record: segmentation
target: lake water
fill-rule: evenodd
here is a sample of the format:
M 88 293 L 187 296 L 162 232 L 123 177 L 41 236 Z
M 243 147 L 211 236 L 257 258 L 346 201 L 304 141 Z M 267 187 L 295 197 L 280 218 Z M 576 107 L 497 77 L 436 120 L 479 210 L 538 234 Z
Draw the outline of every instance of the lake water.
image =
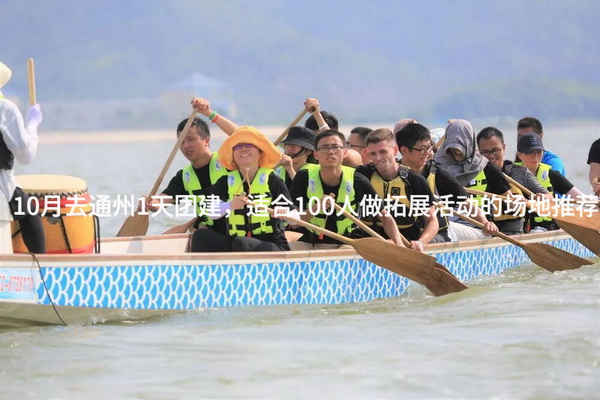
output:
M 366 303 L 331 306 L 246 307 L 200 310 L 141 322 L 83 326 L 0 329 L 0 381 L 2 398 L 129 398 L 152 399 L 191 398 L 517 398 L 537 399 L 556 398 L 597 399 L 600 385 L 600 259 L 595 265 L 553 274 L 531 264 L 512 269 L 501 275 L 468 282 L 470 290 L 436 299 L 415 284 L 405 296 Z M 171 132 L 151 134 L 124 132 L 115 137 L 132 139 L 116 143 L 111 133 L 75 133 L 77 144 L 63 142 L 74 138 L 40 132 L 42 142 L 34 165 L 16 170 L 20 173 L 49 173 L 78 176 L 86 180 L 92 195 L 148 194 L 173 145 Z M 570 180 L 588 193 L 586 156 L 591 143 L 600 136 L 599 124 L 546 127 L 545 145 L 564 158 Z M 102 236 L 115 235 L 125 217 L 101 218 Z M 150 233 L 159 233 L 176 223 L 163 215 L 151 220 Z M 167 180 L 186 162 L 179 154 L 167 176 Z M 507 142 L 512 155 L 516 134 L 506 128 Z M 274 138 L 281 129 L 274 128 L 266 130 Z M 214 136 L 215 145 L 223 139 L 221 135 Z

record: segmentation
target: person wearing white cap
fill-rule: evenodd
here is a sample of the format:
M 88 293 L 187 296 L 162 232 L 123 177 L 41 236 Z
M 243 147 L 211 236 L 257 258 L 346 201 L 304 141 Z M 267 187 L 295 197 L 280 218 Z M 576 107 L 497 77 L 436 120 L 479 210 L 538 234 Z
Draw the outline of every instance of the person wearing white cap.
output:
M 27 195 L 15 184 L 13 168 L 15 159 L 22 164 L 30 164 L 34 158 L 37 150 L 38 141 L 37 128 L 42 119 L 42 114 L 38 104 L 30 105 L 27 110 L 25 122 L 16 104 L 3 97 L 0 91 L 0 190 L 9 201 L 9 207 L 14 219 L 19 221 L 24 242 L 31 253 L 45 253 L 45 238 L 41 218 L 37 215 L 29 215 L 27 207 L 19 207 L 19 205 L 27 204 Z M 12 72 L 4 63 L 0 62 L 0 90 L 11 78 Z

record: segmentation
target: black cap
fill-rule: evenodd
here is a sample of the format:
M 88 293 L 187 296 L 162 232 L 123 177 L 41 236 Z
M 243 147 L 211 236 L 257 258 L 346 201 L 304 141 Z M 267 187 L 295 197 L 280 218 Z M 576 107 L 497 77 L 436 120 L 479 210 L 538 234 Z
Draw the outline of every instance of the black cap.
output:
M 529 154 L 537 150 L 544 150 L 542 139 L 538 134 L 534 133 L 528 133 L 519 137 L 517 144 L 517 151 L 521 153 Z
M 314 150 L 314 141 L 316 134 L 311 130 L 307 128 L 300 126 L 294 126 L 289 130 L 288 134 L 285 139 L 281 143 L 281 145 L 290 144 L 297 145 L 310 150 Z

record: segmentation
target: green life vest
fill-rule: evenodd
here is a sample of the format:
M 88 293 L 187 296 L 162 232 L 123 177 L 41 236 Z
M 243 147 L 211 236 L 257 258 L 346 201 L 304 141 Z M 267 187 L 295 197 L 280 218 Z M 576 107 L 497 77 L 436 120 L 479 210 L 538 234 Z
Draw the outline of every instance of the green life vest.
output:
M 344 208 L 349 212 L 357 210 L 354 187 L 354 168 L 342 166 L 342 179 L 337 193 L 335 193 L 335 202 L 344 207 L 350 205 L 351 210 Z M 354 225 L 352 221 L 343 215 L 338 215 L 334 208 L 332 215 L 327 216 L 322 209 L 320 214 L 313 216 L 310 220 L 311 223 L 320 227 L 325 228 L 327 218 L 335 218 L 336 222 L 337 234 L 344 235 L 353 231 Z M 326 195 L 323 190 L 320 174 L 321 167 L 318 164 L 313 167 L 308 168 L 308 179 L 307 196 L 311 205 L 311 198 L 321 199 Z
M 288 177 L 287 171 L 283 166 L 279 166 L 275 171 L 276 175 L 279 176 L 285 183 L 286 181 L 287 175 Z M 305 163 L 305 164 L 301 166 L 299 170 L 302 170 L 307 169 L 315 165 L 316 164 L 309 163 Z
M 552 169 L 550 165 L 544 163 L 540 163 L 536 172 L 536 177 L 538 181 L 550 194 L 554 194 L 553 188 L 549 176 L 549 171 Z M 554 220 L 548 217 L 541 217 L 536 215 L 533 219 L 536 223 L 549 222 Z M 515 165 L 523 165 L 523 162 L 515 162 Z
M 482 191 L 487 191 L 487 178 L 483 169 L 464 187 L 475 190 Z M 481 208 L 483 205 L 483 200 L 484 196 L 476 195 L 472 195 L 473 199 L 474 197 Z
M 214 220 L 206 215 L 205 203 L 205 195 L 195 195 L 194 192 L 203 189 L 193 166 L 190 164 L 183 168 L 182 175 L 183 187 L 190 196 L 195 196 L 196 213 L 199 217 L 201 225 L 210 226 L 214 225 Z M 214 185 L 218 180 L 218 179 L 227 174 L 227 170 L 218 162 L 218 153 L 213 153 L 209 162 L 209 176 L 211 184 Z
M 229 224 L 229 235 L 234 236 L 257 236 L 263 234 L 271 234 L 274 232 L 273 225 L 273 221 L 266 211 L 260 210 L 259 214 L 256 209 L 251 215 L 248 215 L 248 210 L 246 206 L 238 210 L 232 210 L 229 214 L 228 220 Z M 253 180 L 250 185 L 248 196 L 254 199 L 257 204 L 270 206 L 273 199 L 270 191 L 268 182 L 270 174 L 274 172 L 272 169 L 263 168 L 259 168 Z M 228 200 L 231 201 L 235 196 L 240 194 L 240 189 L 243 183 L 243 178 L 237 169 L 228 173 Z

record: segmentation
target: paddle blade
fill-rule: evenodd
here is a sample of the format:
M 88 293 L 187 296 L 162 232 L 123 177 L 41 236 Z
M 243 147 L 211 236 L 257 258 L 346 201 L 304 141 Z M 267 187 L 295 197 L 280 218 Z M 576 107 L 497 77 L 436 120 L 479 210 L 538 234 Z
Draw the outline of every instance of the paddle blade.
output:
M 451 293 L 459 292 L 469 288 L 465 285 L 445 267 L 443 265 L 436 262 L 434 266 L 433 273 L 427 287 L 434 295 L 439 296 Z
M 427 287 L 434 295 L 439 296 L 466 289 L 466 287 L 451 274 L 447 270 L 440 273 L 440 269 L 433 270 L 436 263 L 434 257 L 409 249 L 401 247 L 389 242 L 374 238 L 354 239 L 351 244 L 363 258 L 373 263 L 423 285 Z M 461 287 L 457 290 L 458 286 L 453 279 L 459 282 Z
M 551 216 L 554 220 L 565 222 L 585 228 L 591 229 L 596 231 L 600 231 L 600 212 L 596 211 L 591 213 L 591 215 L 579 215 L 576 211 L 574 214 L 576 215 L 563 215 L 559 213 L 554 213 L 556 214 Z
M 594 264 L 590 261 L 550 245 L 542 243 L 532 243 L 530 244 L 523 244 L 522 248 L 535 264 L 551 272 L 566 270 L 576 269 L 584 265 L 589 265 Z
M 597 255 L 600 256 L 600 233 L 599 231 L 582 227 L 562 221 L 556 221 L 558 226 Z
M 149 215 L 140 214 L 136 212 L 133 216 L 129 216 L 125 221 L 116 236 L 119 237 L 144 236 L 148 230 L 149 224 Z

